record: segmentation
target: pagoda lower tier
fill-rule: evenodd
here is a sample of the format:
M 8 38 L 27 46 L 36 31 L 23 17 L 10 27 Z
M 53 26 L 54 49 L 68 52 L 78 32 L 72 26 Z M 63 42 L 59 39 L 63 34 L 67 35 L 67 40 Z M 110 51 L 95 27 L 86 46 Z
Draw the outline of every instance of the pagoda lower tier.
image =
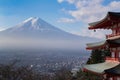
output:
M 105 40 L 98 42 L 92 43 L 88 43 L 86 49 L 88 50 L 101 49 L 108 49 L 106 48 L 113 49 L 111 48 L 115 49 L 113 48 L 120 48 L 120 36 L 118 37 L 119 36 L 115 37 Z M 120 51 L 119 49 L 117 50 Z
M 83 71 L 87 72 L 91 72 L 97 74 L 102 75 L 104 76 L 102 77 L 107 76 L 107 80 L 120 80 L 120 77 L 115 75 L 114 74 L 113 72 L 117 72 L 115 71 L 112 72 L 113 69 L 115 70 L 120 69 L 120 42 L 120 38 L 116 38 L 114 39 L 109 39 L 102 41 L 94 43 L 91 43 L 87 44 L 87 48 L 86 49 L 90 50 L 101 49 L 101 50 L 105 49 L 103 50 L 110 49 L 111 55 L 111 56 L 105 58 L 105 62 L 96 64 L 91 64 L 87 65 L 87 64 L 83 66 Z M 116 74 L 120 75 L 120 71 L 119 73 Z M 118 65 L 119 67 L 119 68 L 117 67 Z
M 96 74 L 102 74 L 100 75 L 105 74 L 105 70 L 106 70 L 116 67 L 118 65 L 120 65 L 120 62 L 118 61 L 108 61 L 110 60 L 103 62 L 104 63 L 92 64 L 84 65 L 83 67 L 83 71 L 86 72 L 88 71 Z

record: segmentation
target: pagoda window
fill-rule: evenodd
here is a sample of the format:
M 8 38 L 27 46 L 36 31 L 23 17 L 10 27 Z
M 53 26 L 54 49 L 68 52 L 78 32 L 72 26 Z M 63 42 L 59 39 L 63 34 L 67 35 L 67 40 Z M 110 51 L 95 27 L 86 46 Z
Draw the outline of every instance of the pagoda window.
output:
M 113 35 L 117 34 L 116 33 L 116 29 L 113 29 L 112 32 Z
M 107 75 L 105 74 L 103 76 L 105 80 L 107 77 Z
M 113 80 L 113 78 L 108 79 L 111 80 Z
M 118 23 L 118 27 L 120 27 L 120 23 Z
M 112 25 L 114 29 L 115 27 L 116 29 L 116 25 Z M 112 22 L 112 24 L 113 24 L 113 23 Z
M 119 53 L 119 59 L 120 57 L 120 51 Z
M 120 47 L 116 48 L 119 50 L 117 51 L 120 51 Z
M 117 77 L 117 80 L 120 80 L 120 77 Z
M 116 48 L 112 48 L 112 51 L 116 51 Z
M 120 29 L 118 25 L 117 26 L 116 31 L 117 35 L 120 35 Z
M 119 35 L 120 31 L 119 33 L 120 29 L 118 27 L 117 31 L 117 35 Z
M 112 58 L 116 57 L 115 56 L 115 52 L 112 52 L 111 55 Z

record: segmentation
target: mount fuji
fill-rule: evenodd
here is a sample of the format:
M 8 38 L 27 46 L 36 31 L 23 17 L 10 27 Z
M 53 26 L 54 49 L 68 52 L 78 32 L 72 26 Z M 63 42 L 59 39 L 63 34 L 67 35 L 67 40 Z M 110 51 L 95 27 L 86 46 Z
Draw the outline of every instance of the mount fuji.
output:
M 83 49 L 85 48 L 85 44 L 90 41 L 93 41 L 93 38 L 79 36 L 69 33 L 57 28 L 43 20 L 39 18 L 35 17 L 32 17 L 15 26 L 0 32 L 0 45 L 3 45 L 1 46 L 0 47 L 0 49 L 6 48 L 15 49 L 15 48 L 20 49 L 18 48 L 27 49 L 39 49 L 37 50 L 42 49 L 61 49 L 78 50 Z
M 62 31 L 49 24 L 43 20 L 39 18 L 35 17 L 32 17 L 30 18 L 15 26 L 4 31 L 9 32 L 18 32 L 16 33 L 20 32 L 24 32 L 22 33 L 27 32 L 27 33 L 30 32 L 52 32 L 50 31 L 54 32 L 58 32 Z
M 63 39 L 63 36 L 67 38 L 68 38 L 68 36 L 72 37 L 73 35 L 73 37 L 76 35 L 71 34 L 57 28 L 43 20 L 39 18 L 35 17 L 32 17 L 15 26 L 6 30 L 2 31 L 1 33 L 7 34 L 13 36 L 11 35 L 16 35 L 16 36 L 20 35 L 24 36 L 22 35 L 26 36 L 24 35 L 29 36 L 34 36 L 38 37 L 39 35 L 39 39 L 41 37 L 54 38 L 52 37 L 57 38 L 55 37 L 59 38 L 62 37 Z

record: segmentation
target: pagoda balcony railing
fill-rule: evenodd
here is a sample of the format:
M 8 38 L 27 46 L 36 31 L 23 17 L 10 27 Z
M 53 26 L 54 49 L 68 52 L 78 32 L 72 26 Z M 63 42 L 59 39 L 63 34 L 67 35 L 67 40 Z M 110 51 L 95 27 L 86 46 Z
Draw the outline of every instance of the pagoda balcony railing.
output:
M 119 36 L 120 36 L 120 33 L 116 33 L 118 34 L 112 34 L 106 35 L 106 37 L 107 39 L 112 37 Z
M 120 61 L 120 58 L 118 58 L 106 57 L 105 60 L 108 61 L 108 60 L 111 61 Z

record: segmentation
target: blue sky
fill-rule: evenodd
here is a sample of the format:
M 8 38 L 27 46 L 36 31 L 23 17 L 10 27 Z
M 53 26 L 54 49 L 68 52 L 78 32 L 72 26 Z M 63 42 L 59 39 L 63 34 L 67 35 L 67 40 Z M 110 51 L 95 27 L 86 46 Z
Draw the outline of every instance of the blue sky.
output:
M 8 28 L 13 26 L 23 21 L 30 17 L 39 17 L 57 27 L 68 32 L 75 34 L 84 36 L 88 36 L 92 37 L 101 38 L 104 36 L 105 32 L 106 31 L 99 31 L 95 33 L 91 32 L 93 31 L 88 31 L 87 26 L 88 28 L 88 23 L 96 21 L 101 19 L 105 16 L 108 11 L 114 11 L 119 12 L 120 10 L 119 6 L 120 4 L 120 0 L 0 0 L 0 30 Z M 98 35 L 99 36 L 94 35 L 97 33 Z

